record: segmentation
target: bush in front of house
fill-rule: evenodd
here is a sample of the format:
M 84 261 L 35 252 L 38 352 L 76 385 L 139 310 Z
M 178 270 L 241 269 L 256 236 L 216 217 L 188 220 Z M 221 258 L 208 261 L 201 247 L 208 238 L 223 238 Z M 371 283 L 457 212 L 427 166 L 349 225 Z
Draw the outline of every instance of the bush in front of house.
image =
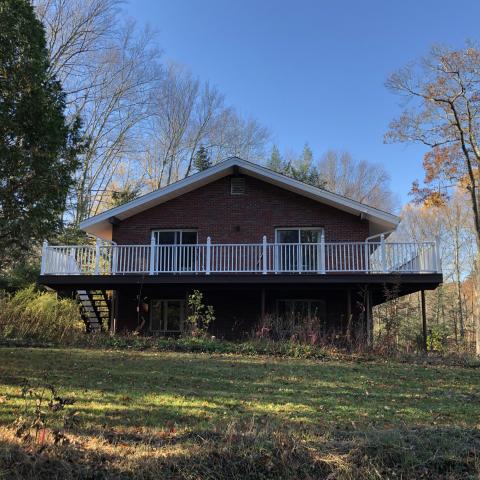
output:
M 80 315 L 78 305 L 74 300 L 58 298 L 56 293 L 39 291 L 33 284 L 13 294 L 4 293 L 0 298 L 0 338 L 7 340 L 18 340 L 30 342 L 46 342 L 66 344 L 73 342 L 86 329 Z

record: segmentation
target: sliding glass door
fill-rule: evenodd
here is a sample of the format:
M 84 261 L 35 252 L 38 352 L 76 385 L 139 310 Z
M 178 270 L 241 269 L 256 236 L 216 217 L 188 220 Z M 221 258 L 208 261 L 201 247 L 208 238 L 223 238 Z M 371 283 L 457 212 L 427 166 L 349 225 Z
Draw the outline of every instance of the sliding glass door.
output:
M 159 334 L 174 333 L 180 333 L 183 329 L 185 305 L 184 300 L 172 299 L 152 299 L 150 302 L 150 332 Z
M 197 238 L 197 232 L 194 230 L 157 230 L 152 232 L 155 245 L 159 247 L 156 250 L 155 261 L 156 271 L 161 272 L 189 272 L 195 270 L 195 262 Z
M 323 228 L 302 228 L 280 228 L 276 230 L 276 263 L 278 271 L 294 272 L 301 271 L 317 271 L 319 267 L 320 254 L 319 249 Z

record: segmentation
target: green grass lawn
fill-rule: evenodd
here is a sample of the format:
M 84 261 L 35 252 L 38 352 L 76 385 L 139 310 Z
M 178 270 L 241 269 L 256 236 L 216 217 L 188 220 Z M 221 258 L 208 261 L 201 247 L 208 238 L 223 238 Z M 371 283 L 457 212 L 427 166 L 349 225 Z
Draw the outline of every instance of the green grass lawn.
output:
M 368 478 L 425 478 L 435 471 L 438 478 L 478 478 L 480 449 L 480 370 L 472 368 L 412 365 L 383 361 L 359 362 L 288 359 L 201 354 L 58 349 L 0 348 L 0 420 L 5 438 L 21 404 L 21 385 L 26 380 L 33 386 L 43 386 L 46 380 L 57 387 L 61 395 L 75 399 L 75 404 L 67 408 L 79 411 L 79 422 L 71 433 L 76 450 L 83 452 L 77 462 L 85 467 L 104 453 L 109 459 L 110 471 L 135 476 L 141 469 L 147 468 L 140 478 L 152 478 L 160 472 L 167 478 L 218 478 L 217 465 L 225 465 L 231 478 L 304 478 L 312 474 L 333 474 L 332 478 L 354 478 L 361 473 Z M 17 462 L 30 451 L 6 437 L 3 459 L 6 463 L 5 448 L 15 449 Z M 51 461 L 62 462 L 61 453 L 56 449 L 41 452 Z M 42 469 L 31 462 L 23 474 L 36 468 L 40 479 Z M 11 463 L 4 471 L 17 473 Z

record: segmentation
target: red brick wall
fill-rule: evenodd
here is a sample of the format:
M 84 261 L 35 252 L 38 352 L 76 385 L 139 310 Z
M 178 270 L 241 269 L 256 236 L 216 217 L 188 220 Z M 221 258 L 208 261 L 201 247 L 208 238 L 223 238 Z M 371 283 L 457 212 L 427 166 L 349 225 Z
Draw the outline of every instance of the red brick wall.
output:
M 113 227 L 113 240 L 120 244 L 150 244 L 150 230 L 161 229 L 198 229 L 198 243 L 204 243 L 209 235 L 214 243 L 261 243 L 263 235 L 267 235 L 268 241 L 273 243 L 275 228 L 301 226 L 324 227 L 326 241 L 363 241 L 368 235 L 368 222 L 356 216 L 317 202 L 251 177 L 246 177 L 246 194 L 241 196 L 230 196 L 230 176 L 217 181 L 133 216 Z

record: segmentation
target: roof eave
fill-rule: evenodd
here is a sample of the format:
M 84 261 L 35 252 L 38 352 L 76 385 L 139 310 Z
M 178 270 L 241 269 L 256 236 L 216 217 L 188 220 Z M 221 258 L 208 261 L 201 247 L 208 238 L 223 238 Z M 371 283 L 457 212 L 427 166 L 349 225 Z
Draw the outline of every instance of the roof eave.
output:
M 399 224 L 399 217 L 331 192 L 314 187 L 268 169 L 236 157 L 232 157 L 204 171 L 188 177 L 166 187 L 149 193 L 118 207 L 111 209 L 89 218 L 80 223 L 80 228 L 87 232 L 100 237 L 111 236 L 112 226 L 109 219 L 115 218 L 122 220 L 134 215 L 142 211 L 182 195 L 225 176 L 233 172 L 234 166 L 244 173 L 306 197 L 329 205 L 355 215 L 364 215 L 366 219 L 386 229 L 393 229 Z

